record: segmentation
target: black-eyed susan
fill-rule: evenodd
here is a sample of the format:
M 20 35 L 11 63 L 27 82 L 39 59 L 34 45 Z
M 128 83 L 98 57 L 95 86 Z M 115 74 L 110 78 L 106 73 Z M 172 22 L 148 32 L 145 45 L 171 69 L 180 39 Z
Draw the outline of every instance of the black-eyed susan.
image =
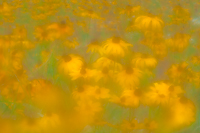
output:
M 70 73 L 76 71 L 74 72 L 80 71 L 81 67 L 82 69 L 83 63 L 83 59 L 79 56 L 71 54 L 67 55 L 65 55 L 61 57 L 59 61 L 58 68 L 59 72 L 67 75 Z
M 79 113 L 91 118 L 94 119 L 94 117 L 96 114 L 101 112 L 102 110 L 101 104 L 98 102 L 94 102 L 91 100 L 86 100 L 88 101 L 83 100 L 82 101 L 78 101 L 77 105 L 78 104 L 75 108 L 75 110 Z
M 140 125 L 137 120 L 134 119 L 130 121 L 126 120 L 123 120 L 121 124 L 120 122 L 119 128 L 123 131 L 128 132 L 138 129 L 140 129 Z
M 69 74 L 72 80 L 75 80 L 79 78 L 87 79 L 87 80 L 92 78 L 95 72 L 94 73 L 95 70 L 87 68 L 85 65 L 81 65 L 83 66 L 78 70 L 79 69 L 71 71 L 70 72 Z
M 114 70 L 117 70 L 122 69 L 122 65 L 118 62 L 115 62 L 117 61 L 110 59 L 112 58 L 105 57 L 101 57 L 99 58 L 94 62 L 93 66 L 96 68 L 101 70 L 103 68 L 114 68 Z
M 141 98 L 142 98 L 143 92 L 141 90 L 137 89 L 136 90 L 130 89 L 132 90 L 128 89 L 126 91 L 125 89 L 122 93 L 120 97 L 115 96 L 115 95 L 111 97 L 110 101 L 114 103 L 118 104 L 125 107 L 130 107 L 134 108 L 139 106 Z
M 150 90 L 145 94 L 146 96 L 145 95 L 146 101 L 144 101 L 148 104 L 153 105 L 165 105 L 169 103 L 170 95 L 169 89 L 170 85 L 163 82 L 159 82 L 161 83 L 154 83 L 154 85 L 152 86 L 150 86 Z
M 78 86 L 77 87 L 77 88 L 73 90 L 72 94 L 75 99 L 81 99 L 79 100 L 88 99 L 90 94 L 92 90 L 95 90 L 95 87 L 88 85 L 80 85 Z
M 189 41 L 191 37 L 189 34 L 177 33 L 173 36 L 173 37 L 167 40 L 166 41 L 167 45 L 169 46 L 170 50 L 178 52 L 181 52 L 186 49 L 189 44 Z
M 154 120 L 152 120 L 147 118 L 144 120 L 145 121 L 141 123 L 141 127 L 144 129 L 148 130 L 149 131 L 153 131 L 157 129 L 158 127 L 158 123 Z
M 107 39 L 104 43 L 103 41 L 103 52 L 105 55 L 117 57 L 124 57 L 126 52 L 127 50 L 128 52 L 128 48 L 133 46 L 131 45 L 133 44 L 127 43 L 124 41 L 119 37 L 115 37 L 117 36 Z
M 47 30 L 46 26 L 39 26 L 35 28 L 35 33 L 34 31 L 35 38 L 36 38 L 40 41 L 53 41 L 57 38 L 56 37 L 52 32 L 53 31 Z
M 133 58 L 132 60 L 132 64 L 137 67 L 140 68 L 155 68 L 157 64 L 157 62 L 156 58 L 155 58 L 152 56 L 148 54 L 136 53 Z
M 106 67 L 102 68 L 103 69 L 93 71 L 94 73 L 93 74 L 93 78 L 96 80 L 94 81 L 104 80 L 102 81 L 107 81 L 113 77 L 114 73 L 114 71 L 109 69 L 108 67 Z
M 182 97 L 175 99 L 174 100 L 171 104 L 169 111 L 169 116 L 167 121 L 169 126 L 170 127 L 174 129 L 177 129 L 183 127 L 188 126 L 195 121 L 196 117 L 196 108 L 193 102 L 187 98 L 183 96 Z
M 179 5 L 177 7 L 176 5 L 173 9 L 173 14 L 169 16 L 171 18 L 172 22 L 170 23 L 175 24 L 179 24 L 184 23 L 184 24 L 188 23 L 188 22 L 191 18 L 191 16 L 189 10 L 184 8 Z
M 93 40 L 90 44 L 88 44 L 87 48 L 88 46 L 87 52 L 91 52 L 94 53 L 92 52 L 102 54 L 103 50 L 102 48 L 102 44 L 97 40 Z
M 110 97 L 110 93 L 109 95 L 110 90 L 106 88 L 97 86 L 93 86 L 95 87 L 89 90 L 90 91 L 90 95 L 97 99 L 105 99 Z
M 57 23 L 53 23 L 47 26 L 47 30 L 49 30 L 53 32 L 52 35 L 53 33 L 56 38 L 57 38 L 69 36 L 73 34 L 73 32 L 74 32 L 72 23 L 68 20 L 68 21 L 66 20 L 65 22 L 65 20 Z
M 185 62 L 181 62 L 183 63 L 175 64 L 174 64 L 168 69 L 167 74 L 174 82 L 179 83 L 180 83 L 188 81 L 187 82 L 193 77 L 189 77 L 192 76 L 192 71 L 190 71 L 189 67 L 188 69 L 188 64 Z
M 170 94 L 170 98 L 174 98 L 173 99 L 183 95 L 185 93 L 185 89 L 184 91 L 181 86 L 179 86 L 171 84 L 168 89 Z
M 131 88 L 136 87 L 139 83 L 140 79 L 142 75 L 142 71 L 140 69 L 132 67 L 133 66 L 125 66 L 122 70 L 117 73 L 116 77 L 116 81 L 122 86 L 126 88 Z
M 157 31 L 162 30 L 162 29 L 164 25 L 164 24 L 163 20 L 159 18 L 156 16 L 140 16 L 136 18 L 135 21 L 134 26 L 140 30 L 145 31 L 149 31 L 147 30 L 153 31 Z

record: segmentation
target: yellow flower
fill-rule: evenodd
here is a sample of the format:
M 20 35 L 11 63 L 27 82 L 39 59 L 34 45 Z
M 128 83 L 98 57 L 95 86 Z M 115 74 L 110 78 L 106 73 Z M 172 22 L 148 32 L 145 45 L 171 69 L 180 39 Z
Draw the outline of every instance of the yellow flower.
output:
M 180 98 L 175 99 L 172 103 L 170 107 L 168 121 L 169 126 L 172 128 L 177 128 L 175 129 L 183 127 L 188 126 L 195 121 L 196 113 L 196 109 L 194 104 L 188 99 L 184 97 L 180 97 Z
M 157 60 L 153 57 L 152 56 L 147 54 L 138 53 L 136 54 L 135 55 L 132 60 L 132 64 L 137 67 L 140 68 L 155 68 L 157 64 Z
M 110 97 L 109 90 L 110 92 L 110 90 L 103 87 L 95 86 L 95 87 L 89 90 L 90 92 L 91 90 L 90 95 L 96 98 L 97 99 L 105 99 Z
M 82 99 L 80 100 L 84 99 L 88 99 L 91 92 L 91 90 L 95 90 L 95 87 L 87 85 L 82 85 L 78 86 L 75 90 L 73 90 L 72 94 L 75 99 Z
M 185 62 L 183 62 L 179 64 L 174 64 L 168 69 L 167 73 L 170 78 L 175 82 L 178 83 L 187 82 L 191 82 L 191 81 L 194 77 L 194 72 L 190 69 L 188 68 L 188 64 Z
M 3 2 L 1 6 L 0 4 L 0 13 L 2 13 L 4 15 L 11 15 L 12 11 L 13 11 L 13 7 L 6 2 Z
M 56 131 L 59 126 L 60 126 L 61 122 L 60 124 L 60 119 L 58 115 L 56 114 L 53 114 L 49 115 L 45 115 L 39 120 L 38 125 L 39 123 L 38 128 L 42 128 L 40 129 L 47 132 L 49 131 L 50 133 L 53 129 L 53 132 L 55 129 Z
M 62 96 L 64 96 L 61 90 L 55 86 L 49 81 L 41 79 L 36 79 L 32 81 L 31 81 L 29 85 L 27 87 L 28 93 L 29 91 L 30 97 L 31 99 L 34 104 L 35 105 L 40 108 L 44 111 L 56 111 L 62 108 L 64 103 L 63 104 L 64 97 Z
M 134 68 L 130 66 L 128 66 L 126 67 L 120 71 L 118 73 L 116 79 L 119 84 L 123 87 L 128 88 L 132 88 L 138 85 L 139 83 L 139 79 L 142 75 L 141 69 L 140 71 L 138 68 Z
M 156 121 L 152 120 L 146 118 L 142 124 L 141 127 L 144 129 L 150 130 L 150 131 L 154 130 L 158 128 L 158 123 Z
M 60 60 L 58 65 L 58 69 L 60 73 L 65 73 L 63 74 L 68 75 L 70 73 L 75 71 L 75 72 L 80 70 L 82 68 L 83 64 L 82 58 L 76 55 L 70 54 L 68 55 L 64 55 Z
M 131 131 L 136 129 L 140 129 L 140 125 L 137 120 L 134 119 L 130 121 L 124 120 L 123 119 L 122 123 L 120 123 L 119 128 L 124 131 Z
M 10 79 L 8 83 L 4 84 L 6 83 L 4 82 L 1 88 L 1 95 L 7 99 L 17 102 L 22 102 L 24 99 L 27 93 L 25 93 L 24 88 L 24 84 L 21 84 L 17 81 L 12 81 L 12 79 Z
M 200 64 L 200 56 L 192 56 L 191 58 L 191 62 L 194 64 Z
M 113 70 L 108 69 L 110 68 L 105 67 L 100 70 L 95 70 L 93 74 L 93 78 L 94 78 L 96 82 L 100 80 L 107 81 L 109 81 L 112 77 L 114 73 Z
M 75 108 L 75 109 L 78 113 L 83 114 L 88 117 L 93 118 L 95 117 L 93 116 L 102 111 L 102 108 L 100 103 L 98 102 L 94 102 L 90 100 L 85 101 L 81 100 L 83 101 L 80 101 L 76 104 L 78 104 Z
M 47 30 L 49 30 L 53 32 L 52 35 L 53 33 L 55 37 L 58 38 L 62 37 L 66 37 L 67 34 L 68 36 L 72 35 L 74 31 L 73 32 L 73 27 L 71 26 L 73 26 L 71 22 L 67 21 L 62 21 L 58 23 L 53 23 L 47 26 Z
M 126 91 L 125 89 L 120 97 L 114 96 L 112 96 L 110 101 L 114 103 L 118 104 L 125 107 L 134 107 L 134 108 L 139 106 L 140 102 L 140 98 L 141 99 L 143 95 L 142 91 L 138 89 L 134 90 L 127 89 Z
M 13 30 L 13 31 L 11 35 L 12 38 L 15 39 L 25 39 L 27 36 L 27 32 L 26 28 L 21 26 L 22 27 L 18 26 Z
M 47 30 L 45 26 L 39 26 L 35 28 L 35 32 L 34 33 L 36 38 L 40 41 L 54 41 L 56 37 L 55 36 L 52 32 L 53 31 Z
M 99 41 L 97 40 L 92 41 L 90 44 L 88 44 L 87 48 L 88 46 L 87 52 L 91 52 L 90 51 L 93 53 L 94 52 L 101 54 L 102 54 L 103 50 L 102 52 L 102 47 Z
M 173 15 L 170 15 L 171 20 L 172 18 L 172 23 L 177 24 L 178 24 L 185 23 L 183 24 L 187 23 L 188 23 L 188 22 L 191 18 L 190 11 L 189 13 L 188 9 L 184 9 L 183 7 L 179 6 L 175 6 L 173 10 Z
M 135 19 L 135 24 L 134 24 L 138 29 L 143 31 L 144 29 L 144 31 L 148 30 L 153 31 L 158 31 L 162 29 L 164 25 L 164 22 L 159 18 L 155 16 L 155 17 L 144 16 L 140 16 Z
M 166 56 L 167 54 L 167 49 L 164 38 L 161 36 L 156 36 L 158 37 L 153 38 L 155 37 L 151 38 L 151 36 L 149 39 L 149 37 L 142 40 L 141 43 L 148 46 L 150 49 L 151 47 L 151 49 L 157 58 L 161 58 Z
M 166 42 L 171 49 L 172 51 L 181 52 L 186 49 L 189 44 L 189 41 L 191 37 L 189 36 L 191 35 L 186 34 L 178 33 L 174 35 L 174 37 L 167 40 L 166 41 Z
M 92 76 L 93 78 L 93 76 L 95 72 L 96 71 L 91 69 L 85 68 L 87 67 L 83 65 L 79 70 L 75 70 L 75 69 L 69 73 L 70 76 L 72 80 L 75 80 L 79 78 L 88 79 L 90 79 Z
M 160 105 L 165 105 L 169 103 L 170 94 L 169 89 L 170 85 L 163 82 L 159 83 L 154 83 L 154 86 L 151 86 L 149 91 L 146 94 L 146 98 L 145 96 L 147 104 L 159 105 L 162 104 Z
M 93 65 L 94 67 L 99 69 L 106 68 L 114 68 L 115 71 L 117 69 L 118 70 L 122 68 L 122 65 L 119 63 L 107 57 L 101 57 L 96 60 L 98 61 L 95 61 Z
M 170 93 L 170 97 L 172 98 L 176 98 L 184 94 L 185 92 L 180 86 L 176 86 L 172 84 L 171 84 L 168 89 Z
M 124 57 L 126 51 L 128 51 L 128 48 L 132 46 L 132 44 L 124 42 L 121 38 L 117 37 L 113 37 L 108 39 L 103 43 L 103 51 L 105 55 L 117 57 Z

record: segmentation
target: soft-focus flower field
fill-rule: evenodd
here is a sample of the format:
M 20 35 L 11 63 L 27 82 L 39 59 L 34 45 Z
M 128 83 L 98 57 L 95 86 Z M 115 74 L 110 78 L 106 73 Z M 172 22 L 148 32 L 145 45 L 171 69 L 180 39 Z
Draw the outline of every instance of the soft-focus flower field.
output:
M 155 0 L 0 0 L 0 133 L 200 133 L 200 0 Z

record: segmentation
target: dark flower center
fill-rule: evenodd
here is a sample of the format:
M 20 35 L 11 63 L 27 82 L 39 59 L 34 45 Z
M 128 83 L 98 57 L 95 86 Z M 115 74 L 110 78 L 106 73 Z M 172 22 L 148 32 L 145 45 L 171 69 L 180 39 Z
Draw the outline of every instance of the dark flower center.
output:
M 139 97 L 140 96 L 142 95 L 142 91 L 140 89 L 136 89 L 134 92 L 134 95 Z
M 68 55 L 66 55 L 63 57 L 65 62 L 67 62 L 71 61 L 72 58 Z
M 129 67 L 126 68 L 126 73 L 128 74 L 132 74 L 133 72 L 133 68 L 129 66 Z
M 102 69 L 102 73 L 105 74 L 107 74 L 109 71 L 107 67 L 106 67 Z
M 82 67 L 80 71 L 80 73 L 83 74 L 81 75 L 86 74 L 86 70 L 85 67 Z
M 169 88 L 169 91 L 172 92 L 174 91 L 174 86 L 171 85 Z
M 85 88 L 84 90 L 84 87 L 81 86 L 77 88 L 78 92 L 81 92 L 79 93 L 84 92 Z
M 180 102 L 183 104 L 184 104 L 188 102 L 188 99 L 187 98 L 183 96 L 183 97 L 180 98 Z
M 121 96 L 120 101 L 124 103 L 126 100 L 126 98 L 124 97 L 122 97 Z
M 112 40 L 113 43 L 120 43 L 120 40 L 122 40 L 118 37 L 113 37 Z

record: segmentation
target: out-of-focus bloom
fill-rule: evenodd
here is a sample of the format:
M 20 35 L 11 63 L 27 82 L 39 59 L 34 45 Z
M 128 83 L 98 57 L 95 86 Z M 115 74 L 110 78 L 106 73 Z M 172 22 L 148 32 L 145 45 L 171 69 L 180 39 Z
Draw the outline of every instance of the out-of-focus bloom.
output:
M 53 31 L 52 32 L 52 34 L 57 38 L 69 36 L 73 34 L 74 30 L 73 31 L 73 26 L 71 22 L 69 22 L 69 20 L 67 21 L 62 21 L 58 23 L 53 23 L 47 26 L 47 30 Z
M 105 67 L 99 70 L 95 70 L 93 74 L 93 76 L 96 81 L 103 80 L 103 81 L 107 81 L 112 78 L 114 74 L 113 70 L 111 70 L 107 67 Z
M 185 24 L 188 23 L 188 22 L 191 18 L 190 13 L 188 9 L 184 9 L 183 7 L 179 6 L 175 6 L 173 10 L 173 15 L 169 15 L 170 18 L 171 16 L 172 22 L 172 23 L 177 24 L 181 24 L 181 23 Z
M 86 116 L 89 116 L 91 118 L 93 117 L 94 119 L 94 115 L 101 112 L 102 110 L 101 104 L 98 102 L 94 102 L 90 100 L 88 101 L 79 101 L 77 107 L 76 105 L 75 109 L 78 113 L 83 114 Z
M 158 128 L 158 123 L 156 121 L 152 120 L 146 118 L 142 124 L 141 123 L 141 127 L 149 131 L 152 131 Z
M 40 26 L 35 28 L 35 32 L 34 33 L 36 38 L 41 41 L 54 41 L 55 39 L 56 38 L 52 32 L 53 31 L 47 30 L 45 26 Z
M 118 69 L 117 70 L 122 68 L 122 65 L 119 63 L 107 57 L 101 57 L 97 59 L 98 60 L 94 62 L 94 67 L 98 69 L 107 68 L 113 68 L 114 70 Z
M 157 60 L 152 56 L 147 54 L 146 54 L 139 53 L 135 54 L 132 60 L 132 64 L 137 67 L 140 68 L 145 68 L 143 69 L 148 68 L 155 68 L 157 64 Z
M 72 94 L 75 99 L 79 99 L 83 100 L 84 99 L 88 99 L 90 94 L 92 90 L 95 90 L 95 87 L 88 85 L 80 85 L 75 89 L 73 90 Z
M 140 125 L 137 120 L 134 119 L 130 121 L 126 120 L 123 120 L 121 124 L 120 122 L 119 128 L 123 131 L 131 131 L 136 129 L 140 129 Z
M 61 58 L 58 65 L 58 69 L 60 73 L 65 73 L 63 74 L 68 75 L 70 73 L 75 71 L 75 72 L 80 70 L 82 68 L 83 64 L 82 58 L 76 55 L 70 54 L 69 55 L 65 55 L 62 57 Z
M 145 16 L 140 16 L 135 19 L 135 23 L 134 26 L 140 30 L 145 31 L 149 31 L 147 30 L 154 31 L 158 31 L 162 30 L 163 26 L 164 26 L 164 22 L 159 18 L 155 16 L 156 17 L 151 16 L 153 17 Z
M 95 87 L 89 90 L 90 92 L 91 90 L 90 95 L 97 99 L 105 99 L 110 97 L 109 91 L 111 90 L 108 89 L 103 87 L 95 86 Z
M 141 90 L 138 89 L 134 90 L 127 89 L 126 91 L 125 89 L 120 97 L 114 96 L 112 96 L 110 101 L 120 105 L 122 106 L 129 107 L 138 107 L 140 103 L 140 101 L 142 97 L 143 94 Z
M 170 94 L 169 89 L 170 85 L 163 82 L 159 83 L 154 83 L 154 86 L 151 86 L 149 92 L 146 93 L 146 98 L 145 96 L 147 104 L 159 105 L 162 104 L 160 105 L 165 105 L 169 103 Z
M 102 54 L 103 50 L 102 49 L 101 43 L 97 40 L 92 41 L 90 44 L 88 44 L 87 48 L 88 46 L 87 52 L 90 52 L 90 50 L 93 54 L 93 52 Z
M 175 128 L 176 129 L 182 127 L 188 126 L 195 121 L 196 117 L 195 119 L 196 113 L 196 108 L 193 103 L 193 102 L 188 99 L 184 97 L 180 97 L 180 98 L 175 99 L 172 103 L 170 107 L 168 121 L 168 123 L 171 128 Z
M 174 37 L 167 40 L 166 41 L 167 44 L 172 51 L 181 52 L 186 49 L 189 44 L 189 41 L 191 37 L 189 36 L 191 35 L 186 34 L 178 33 L 174 35 Z
M 105 55 L 117 57 L 124 57 L 126 51 L 128 51 L 128 48 L 132 46 L 132 44 L 124 42 L 121 38 L 117 37 L 113 37 L 108 39 L 103 43 L 103 51 Z
M 188 64 L 185 62 L 183 62 L 179 64 L 174 64 L 168 69 L 167 74 L 174 82 L 178 83 L 187 82 L 191 82 L 193 80 L 194 76 L 195 76 L 193 71 L 192 70 L 188 68 Z
M 130 66 L 126 66 L 128 67 L 124 67 L 124 69 L 123 69 L 117 73 L 116 78 L 118 79 L 116 79 L 118 83 L 122 86 L 126 88 L 131 88 L 135 87 L 139 84 L 139 80 L 142 75 L 141 69 L 140 71 L 138 68 L 134 68 Z
M 83 65 L 79 70 L 75 70 L 75 69 L 70 72 L 69 74 L 72 80 L 75 80 L 79 78 L 88 79 L 92 78 L 95 70 L 90 69 Z

